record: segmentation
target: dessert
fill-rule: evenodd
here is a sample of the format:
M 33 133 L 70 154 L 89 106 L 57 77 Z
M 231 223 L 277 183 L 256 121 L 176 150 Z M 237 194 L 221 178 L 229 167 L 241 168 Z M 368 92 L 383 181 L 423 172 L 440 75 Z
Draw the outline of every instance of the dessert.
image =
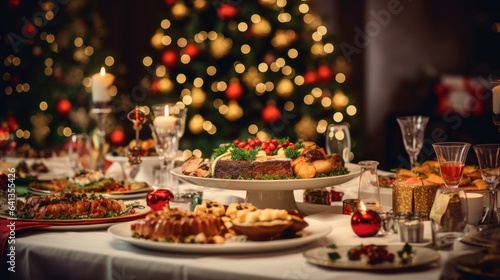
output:
M 85 194 L 66 193 L 59 195 L 37 196 L 33 195 L 27 198 L 25 202 L 18 200 L 16 206 L 16 217 L 20 218 L 35 219 L 74 219 L 97 218 L 114 217 L 126 213 L 127 209 L 123 202 L 111 199 L 93 195 L 89 196 Z
M 330 176 L 344 174 L 349 172 L 344 166 L 344 162 L 341 156 L 336 154 L 331 155 L 327 155 L 323 148 L 318 147 L 314 142 L 306 141 L 294 143 L 286 139 L 273 139 L 262 141 L 257 138 L 242 141 L 236 140 L 229 144 L 224 145 L 218 148 L 214 149 L 214 160 L 210 163 L 195 156 L 190 157 L 182 166 L 182 173 L 185 175 L 226 179 L 251 179 L 255 180 L 276 179 L 311 178 L 321 176 Z
M 173 209 L 165 209 L 149 214 L 143 219 L 133 223 L 131 226 L 132 236 L 136 238 L 148 239 L 149 240 L 176 243 L 224 243 L 224 236 L 227 231 L 220 217 L 216 215 L 202 212 L 193 212 L 175 208 Z
M 226 211 L 224 206 L 221 202 L 209 200 L 207 199 L 203 199 L 202 203 L 196 206 L 194 210 L 194 212 L 200 212 L 217 215 L 218 216 L 224 216 Z

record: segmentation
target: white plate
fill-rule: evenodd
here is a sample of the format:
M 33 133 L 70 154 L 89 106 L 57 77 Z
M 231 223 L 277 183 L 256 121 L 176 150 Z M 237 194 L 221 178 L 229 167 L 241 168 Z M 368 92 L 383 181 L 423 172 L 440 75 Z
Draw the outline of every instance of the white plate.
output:
M 39 229 L 56 230 L 86 230 L 99 229 L 106 228 L 113 224 L 120 223 L 127 221 L 134 220 L 142 218 L 153 210 L 148 206 L 143 206 L 143 208 L 135 208 L 136 213 L 117 217 L 87 219 L 85 219 L 43 220 L 28 219 L 22 218 L 18 218 L 12 221 L 42 223 L 50 225 L 46 227 L 42 227 Z M 12 217 L 8 215 L 1 213 L 0 218 L 12 219 Z
M 330 226 L 322 222 L 316 220 L 305 218 L 309 225 L 302 231 L 306 234 L 302 237 L 289 239 L 268 241 L 256 242 L 249 241 L 245 242 L 233 242 L 222 244 L 186 244 L 159 242 L 141 239 L 131 237 L 131 232 L 130 227 L 133 222 L 119 223 L 108 228 L 108 233 L 117 238 L 129 243 L 143 248 L 162 251 L 172 252 L 195 253 L 240 253 L 259 252 L 290 249 L 291 248 L 307 244 L 323 237 L 329 234 L 331 230 Z
M 105 155 L 105 159 L 109 161 L 116 162 L 128 162 L 128 157 L 126 156 L 114 156 L 110 154 L 106 154 L 108 155 Z M 161 162 L 160 158 L 157 156 L 144 156 L 140 158 L 142 159 L 141 160 L 146 163 L 155 163 L 160 164 Z
M 208 187 L 235 190 L 260 191 L 265 191 L 269 190 L 278 191 L 288 191 L 300 189 L 318 188 L 342 184 L 358 176 L 360 172 L 360 167 L 355 164 L 346 163 L 345 165 L 350 172 L 349 174 L 344 175 L 305 179 L 293 179 L 271 180 L 248 180 L 228 179 L 224 179 L 200 177 L 191 176 L 182 174 L 181 167 L 175 168 L 171 172 L 181 180 L 191 184 Z
M 380 271 L 405 270 L 411 268 L 425 266 L 433 263 L 439 260 L 440 256 L 438 252 L 429 248 L 413 247 L 414 254 L 411 262 L 402 265 L 399 261 L 399 258 L 396 252 L 402 250 L 404 244 L 399 245 L 387 245 L 387 250 L 395 255 L 394 262 L 385 262 L 373 265 L 365 263 L 361 261 L 352 261 L 348 259 L 347 252 L 355 246 L 339 246 L 335 249 L 331 249 L 326 247 L 320 247 L 308 250 L 303 253 L 304 256 L 308 262 L 318 265 L 332 268 L 353 270 Z M 331 252 L 336 252 L 342 257 L 334 261 L 329 258 L 328 253 Z

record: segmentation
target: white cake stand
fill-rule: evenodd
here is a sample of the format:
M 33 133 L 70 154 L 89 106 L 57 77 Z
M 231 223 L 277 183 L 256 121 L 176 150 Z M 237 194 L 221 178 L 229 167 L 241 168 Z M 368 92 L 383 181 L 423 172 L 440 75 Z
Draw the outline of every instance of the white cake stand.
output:
M 251 203 L 258 208 L 276 208 L 290 210 L 298 209 L 294 196 L 293 190 L 304 189 L 319 188 L 324 187 L 338 185 L 346 182 L 358 176 L 360 172 L 360 167 L 355 164 L 347 163 L 345 165 L 350 172 L 349 174 L 336 176 L 305 179 L 266 180 L 247 180 L 210 178 L 190 176 L 182 174 L 181 167 L 176 168 L 170 171 L 182 181 L 199 186 L 222 189 L 237 190 L 243 190 L 247 191 L 246 202 Z

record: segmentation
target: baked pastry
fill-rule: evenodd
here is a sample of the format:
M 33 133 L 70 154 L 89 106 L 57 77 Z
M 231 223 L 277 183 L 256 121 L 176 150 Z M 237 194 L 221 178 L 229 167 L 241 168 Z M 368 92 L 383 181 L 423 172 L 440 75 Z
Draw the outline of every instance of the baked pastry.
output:
M 195 207 L 194 212 L 199 212 L 217 215 L 218 216 L 224 216 L 226 211 L 225 206 L 221 203 L 222 202 L 205 199 L 203 199 L 202 203 L 198 205 Z
M 224 236 L 227 231 L 220 217 L 216 215 L 207 213 L 188 211 L 175 208 L 173 209 L 166 209 L 154 212 L 148 215 L 143 219 L 133 223 L 131 227 L 132 236 L 136 238 L 146 239 L 156 241 L 176 243 L 224 243 Z

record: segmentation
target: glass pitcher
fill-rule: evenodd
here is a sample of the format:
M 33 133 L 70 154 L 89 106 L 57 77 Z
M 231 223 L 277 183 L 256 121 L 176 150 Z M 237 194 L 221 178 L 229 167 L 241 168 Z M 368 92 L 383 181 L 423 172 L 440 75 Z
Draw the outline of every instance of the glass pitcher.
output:
M 382 213 L 382 207 L 380 197 L 380 192 L 378 175 L 377 170 L 379 163 L 376 161 L 366 160 L 368 161 L 361 161 L 357 164 L 360 166 L 360 175 L 358 191 L 358 204 L 362 202 L 366 208 L 374 211 L 378 213 Z M 358 209 L 360 208 L 358 205 Z

